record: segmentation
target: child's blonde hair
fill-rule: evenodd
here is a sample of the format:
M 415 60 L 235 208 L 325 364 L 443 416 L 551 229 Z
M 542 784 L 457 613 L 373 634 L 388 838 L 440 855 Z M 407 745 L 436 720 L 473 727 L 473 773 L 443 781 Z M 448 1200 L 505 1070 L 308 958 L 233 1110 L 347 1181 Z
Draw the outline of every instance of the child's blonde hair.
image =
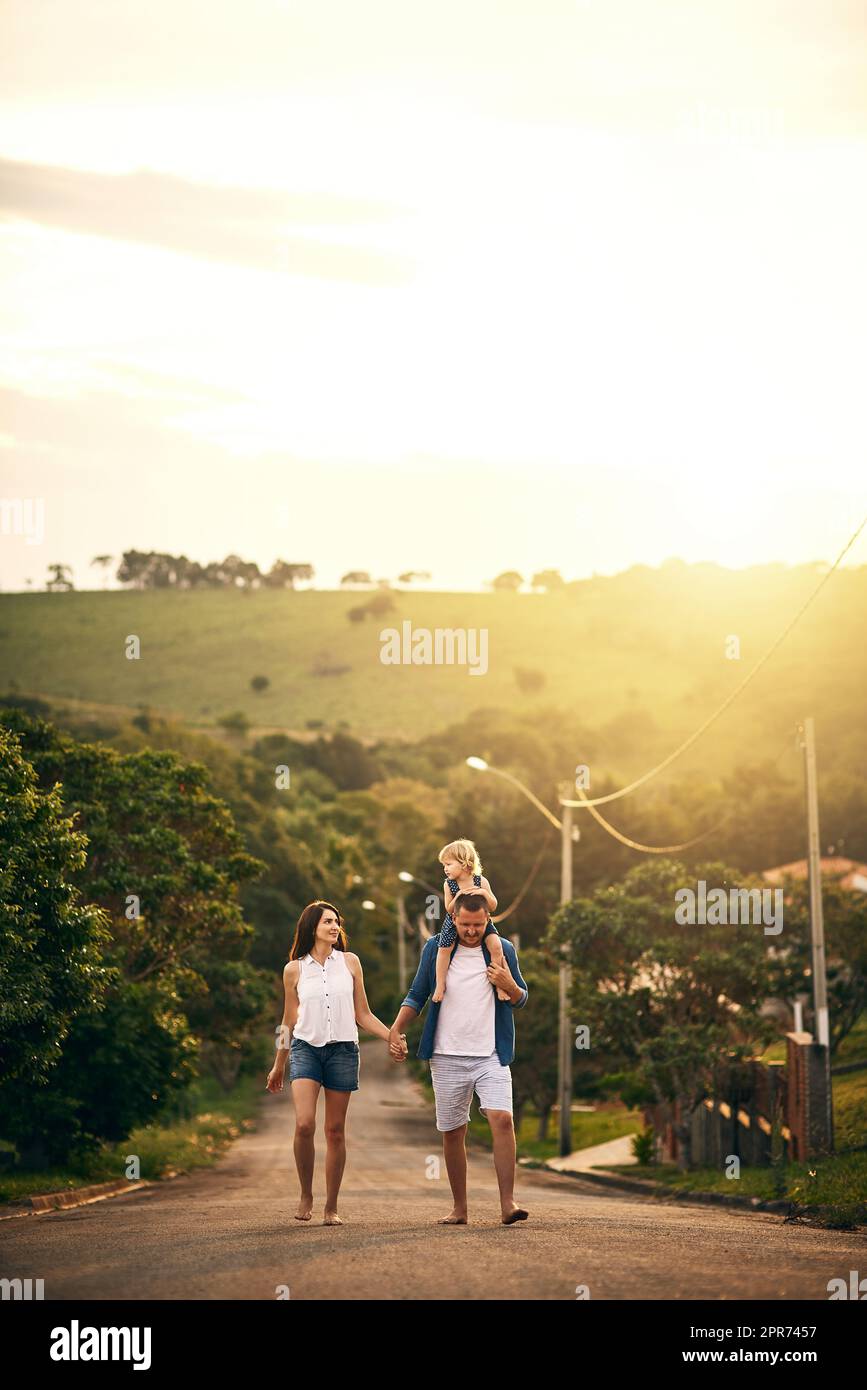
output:
M 442 864 L 448 858 L 456 860 L 466 871 L 476 875 L 481 875 L 482 867 L 480 859 L 474 843 L 467 839 L 458 839 L 444 846 L 437 857 Z

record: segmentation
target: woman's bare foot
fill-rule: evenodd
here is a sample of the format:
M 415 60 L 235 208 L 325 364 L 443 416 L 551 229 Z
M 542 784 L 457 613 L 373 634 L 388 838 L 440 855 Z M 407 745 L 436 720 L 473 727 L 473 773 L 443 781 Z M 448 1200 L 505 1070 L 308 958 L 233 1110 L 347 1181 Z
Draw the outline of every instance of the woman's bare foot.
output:
M 324 1215 L 323 1225 L 328 1226 L 345 1224 L 335 1211 L 330 1211 L 326 1208 Z
M 295 1220 L 308 1221 L 311 1219 L 313 1201 L 312 1195 L 308 1198 L 302 1196 L 299 1200 L 298 1207 L 295 1214 Z
M 505 990 L 497 989 L 497 998 L 502 1001 L 507 1001 L 511 998 Z
M 512 1202 L 511 1209 L 502 1209 L 502 1224 L 512 1224 L 515 1222 L 528 1219 L 528 1211 L 519 1207 Z
M 437 1224 L 467 1224 L 467 1215 L 466 1211 L 462 1212 L 455 1208 L 447 1217 L 439 1219 Z

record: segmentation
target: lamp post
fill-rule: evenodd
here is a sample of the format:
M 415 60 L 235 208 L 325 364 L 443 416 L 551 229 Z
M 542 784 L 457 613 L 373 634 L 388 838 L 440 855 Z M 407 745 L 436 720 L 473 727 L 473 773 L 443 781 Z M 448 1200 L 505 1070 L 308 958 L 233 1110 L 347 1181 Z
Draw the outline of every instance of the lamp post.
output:
M 559 1155 L 566 1157 L 572 1150 L 571 1125 L 572 1062 L 569 1011 L 569 997 L 571 982 L 571 971 L 565 946 L 562 946 L 559 973 L 558 1046 Z M 572 808 L 565 797 L 570 789 L 568 784 L 560 787 L 558 799 L 562 810 L 562 820 L 558 819 L 521 781 L 508 772 L 492 766 L 481 758 L 473 756 L 466 759 L 467 765 L 475 770 L 494 773 L 516 787 L 561 834 L 561 877 L 560 900 L 561 906 L 572 899 L 572 844 L 580 838 L 580 833 L 572 824 Z
M 441 892 L 433 885 L 406 871 L 399 871 L 398 878 L 404 883 L 409 884 L 414 883 L 426 889 L 438 899 L 442 905 L 443 901 Z M 424 926 L 427 913 L 418 917 L 419 931 L 419 955 L 422 950 L 427 939 L 435 934 Z

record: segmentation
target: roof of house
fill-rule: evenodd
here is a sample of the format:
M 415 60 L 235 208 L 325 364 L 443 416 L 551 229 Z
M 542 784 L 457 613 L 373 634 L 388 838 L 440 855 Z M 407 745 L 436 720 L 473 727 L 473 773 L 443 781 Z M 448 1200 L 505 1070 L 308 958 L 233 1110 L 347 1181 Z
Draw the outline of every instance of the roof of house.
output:
M 840 876 L 841 886 L 850 890 L 867 892 L 867 865 L 838 856 L 821 858 L 820 864 L 823 877 Z M 780 884 L 786 876 L 798 879 L 806 879 L 808 874 L 808 866 L 806 858 L 765 870 L 762 875 L 771 884 Z

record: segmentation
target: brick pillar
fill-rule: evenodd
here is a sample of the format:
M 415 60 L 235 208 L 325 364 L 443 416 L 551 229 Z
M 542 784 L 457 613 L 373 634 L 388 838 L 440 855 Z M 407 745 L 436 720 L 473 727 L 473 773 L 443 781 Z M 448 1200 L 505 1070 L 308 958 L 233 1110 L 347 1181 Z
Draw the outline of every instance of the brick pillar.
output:
M 799 1162 L 832 1150 L 832 1137 L 828 1126 L 829 1100 L 827 1091 L 828 1079 L 826 1047 L 813 1041 L 812 1033 L 787 1033 L 787 1069 L 786 1123 L 792 1134 L 792 1158 Z

